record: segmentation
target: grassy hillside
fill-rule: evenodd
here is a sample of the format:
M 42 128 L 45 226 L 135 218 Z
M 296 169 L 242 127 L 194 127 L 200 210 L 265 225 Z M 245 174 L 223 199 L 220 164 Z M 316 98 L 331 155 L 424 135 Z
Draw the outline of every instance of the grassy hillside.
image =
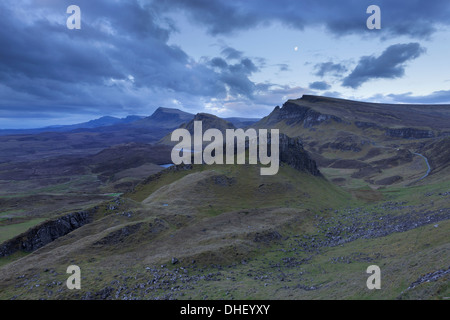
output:
M 450 188 L 448 146 L 449 138 L 439 134 L 448 130 L 448 110 L 441 106 L 416 106 L 405 116 L 405 106 L 394 107 L 307 96 L 303 99 L 291 101 L 254 125 L 255 128 L 276 128 L 291 137 L 300 136 L 305 149 L 316 161 L 322 175 L 316 176 L 282 163 L 277 175 L 262 176 L 258 165 L 189 165 L 172 167 L 164 170 L 156 165 L 166 161 L 170 147 L 120 146 L 107 149 L 90 157 L 82 172 L 67 171 L 74 161 L 69 159 L 17 165 L 2 164 L 0 174 L 6 177 L 0 186 L 11 191 L 0 197 L 0 229 L 4 240 L 39 223 L 44 216 L 34 214 L 45 212 L 52 197 L 58 197 L 62 214 L 74 206 L 93 209 L 93 221 L 30 253 L 20 252 L 0 259 L 0 299 L 346 299 L 445 299 L 450 296 L 449 277 Z M 66 267 L 73 264 L 80 266 L 82 273 L 82 290 L 70 291 L 65 287 Z M 366 286 L 367 268 L 370 264 L 381 267 L 382 290 L 369 291 Z M 38 182 L 31 179 L 11 183 L 8 175 L 15 174 L 25 176 L 30 169 L 43 178 Z M 52 168 L 45 163 L 52 163 L 68 177 L 44 185 Z M 212 124 L 228 126 L 218 118 L 213 118 Z M 388 131 L 406 126 L 415 126 L 403 131 Z
M 309 299 L 313 298 L 348 299 L 443 298 L 449 295 L 448 278 L 444 275 L 431 282 L 420 282 L 427 274 L 448 269 L 449 196 L 450 186 L 448 182 L 433 185 L 390 188 L 378 191 L 378 198 L 357 196 L 346 192 L 321 177 L 314 177 L 284 165 L 277 176 L 259 176 L 257 166 L 231 166 L 195 166 L 190 170 L 166 170 L 149 178 L 134 191 L 99 208 L 94 222 L 75 231 L 26 256 L 18 254 L 15 261 L 4 257 L 0 285 L 0 298 L 52 299 L 71 298 L 115 299 L 143 298 L 210 299 Z M 70 264 L 80 265 L 84 273 L 82 291 L 75 292 L 65 289 L 65 267 Z M 382 291 L 369 291 L 365 285 L 367 275 L 364 270 L 373 263 L 382 268 Z M 419 284 L 409 287 L 419 280 Z
M 132 256 L 134 261 L 144 261 L 148 263 L 158 263 L 170 261 L 172 256 L 177 256 L 185 261 L 197 260 L 198 264 L 208 264 L 218 257 L 223 261 L 236 262 L 235 251 L 238 257 L 249 256 L 256 247 L 253 238 L 258 234 L 271 234 L 273 228 L 287 229 L 292 221 L 302 220 L 306 229 L 312 228 L 312 210 L 321 210 L 327 207 L 339 207 L 349 203 L 351 196 L 322 178 L 299 172 L 287 166 L 280 168 L 280 173 L 275 176 L 260 176 L 258 166 L 239 166 L 195 166 L 193 170 L 185 170 L 176 172 L 169 170 L 159 175 L 159 179 L 151 179 L 136 188 L 134 193 L 127 195 L 118 204 L 114 201 L 112 207 L 108 205 L 98 213 L 96 221 L 71 233 L 69 237 L 63 237 L 22 259 L 31 259 L 28 263 L 21 260 L 5 266 L 5 276 L 27 271 L 30 265 L 36 267 L 65 265 L 73 256 L 79 264 L 83 264 L 99 260 L 102 268 L 108 263 L 125 264 Z
M 449 106 L 388 105 L 367 103 L 322 97 L 305 96 L 301 99 L 287 101 L 282 108 L 277 107 L 270 115 L 253 125 L 254 128 L 276 128 L 291 137 L 300 136 L 306 149 L 316 161 L 321 172 L 331 181 L 349 190 L 362 187 L 377 189 L 388 186 L 405 186 L 418 183 L 428 170 L 424 157 L 428 159 L 431 166 L 431 171 L 428 181 L 434 182 L 438 177 L 434 175 L 447 167 L 448 159 L 445 152 L 448 138 L 442 137 L 448 130 Z
M 349 200 L 349 196 L 343 190 L 320 177 L 314 177 L 309 174 L 298 171 L 282 163 L 279 173 L 273 176 L 260 176 L 259 166 L 253 165 L 230 165 L 198 166 L 194 165 L 192 170 L 169 171 L 157 179 L 148 181 L 137 186 L 134 192 L 128 195 L 131 199 L 149 204 L 164 203 L 178 205 L 183 204 L 199 208 L 215 206 L 218 210 L 226 211 L 233 209 L 253 208 L 275 206 L 311 208 L 326 206 L 339 206 Z

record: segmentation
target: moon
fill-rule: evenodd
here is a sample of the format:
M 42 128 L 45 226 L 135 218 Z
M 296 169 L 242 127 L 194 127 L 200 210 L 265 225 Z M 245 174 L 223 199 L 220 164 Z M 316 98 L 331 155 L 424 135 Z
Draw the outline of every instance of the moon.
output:
M 297 45 L 294 49 L 294 51 L 298 51 L 298 47 Z

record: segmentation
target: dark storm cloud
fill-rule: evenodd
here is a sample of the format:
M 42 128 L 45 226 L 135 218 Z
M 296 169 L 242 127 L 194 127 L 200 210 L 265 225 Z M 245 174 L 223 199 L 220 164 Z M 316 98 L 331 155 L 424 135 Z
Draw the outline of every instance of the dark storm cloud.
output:
M 398 44 L 388 47 L 379 57 L 371 56 L 365 56 L 360 59 L 358 64 L 354 69 L 347 77 L 343 79 L 342 85 L 348 87 L 357 88 L 369 80 L 382 78 L 387 79 L 392 79 L 402 77 L 405 72 L 405 63 L 411 60 L 418 58 L 425 50 L 419 43 L 410 43 L 408 44 Z
M 252 60 L 248 58 L 243 58 L 239 63 L 235 64 L 229 66 L 230 71 L 234 73 L 243 73 L 241 74 L 249 75 L 257 71 L 258 71 L 258 67 L 254 64 Z
M 138 113 L 148 107 L 183 102 L 183 106 L 197 108 L 210 98 L 223 99 L 242 97 L 252 101 L 265 101 L 268 96 L 279 98 L 305 92 L 304 88 L 285 88 L 279 93 L 274 85 L 268 87 L 252 81 L 251 76 L 265 67 L 266 60 L 255 57 L 246 57 L 244 52 L 231 47 L 221 48 L 220 57 L 196 62 L 179 47 L 169 44 L 169 39 L 176 30 L 175 22 L 166 17 L 174 11 L 185 13 L 212 34 L 227 34 L 273 23 L 279 23 L 298 29 L 310 26 L 324 26 L 337 35 L 369 32 L 365 26 L 367 2 L 361 1 L 305 1 L 191 0 L 118 0 L 114 1 L 106 0 L 48 0 L 44 1 L 2 0 L 0 6 L 0 108 L 1 116 L 30 117 L 39 114 L 73 113 L 90 114 Z M 442 0 L 427 2 L 420 0 L 408 3 L 407 7 L 387 0 L 377 1 L 382 9 L 382 30 L 369 35 L 385 35 L 398 34 L 424 38 L 431 35 L 438 24 L 449 25 L 449 4 Z M 66 8 L 73 3 L 82 8 L 82 30 L 68 30 L 66 26 Z M 332 63 L 318 67 L 317 72 L 319 76 L 340 74 L 345 66 Z M 355 85 L 365 80 L 360 77 L 366 76 L 357 67 L 349 81 Z M 378 58 L 369 57 L 362 64 L 381 63 Z M 402 62 L 391 65 L 395 72 L 402 71 Z M 278 65 L 281 71 L 290 69 L 288 65 Z
M 321 90 L 327 90 L 331 88 L 331 87 L 327 82 L 323 81 L 318 81 L 311 83 L 309 86 L 310 89 Z
M 183 101 L 184 107 L 201 106 L 201 100 L 210 98 L 223 99 L 231 95 L 252 99 L 260 87 L 248 78 L 264 66 L 265 59 L 245 57 L 243 52 L 231 47 L 222 48 L 221 57 L 194 62 L 180 47 L 168 44 L 169 37 L 176 29 L 173 22 L 164 16 L 156 2 L 131 0 L 115 1 L 98 0 L 94 1 L 80 0 L 76 3 L 82 10 L 82 30 L 68 30 L 65 25 L 68 15 L 65 10 L 73 1 L 50 0 L 38 4 L 31 2 L 6 0 L 0 3 L 0 93 L 0 107 L 3 115 L 12 114 L 16 117 L 31 117 L 35 112 L 30 112 L 29 106 L 35 106 L 43 114 L 67 113 L 94 114 L 133 113 L 146 110 L 147 106 Z
M 316 71 L 314 74 L 318 76 L 323 77 L 330 74 L 334 76 L 342 76 L 347 70 L 347 69 L 344 64 L 329 62 L 323 62 L 325 63 L 320 63 L 315 65 L 314 68 Z
M 231 56 L 227 55 L 228 61 L 220 57 L 213 58 L 209 61 L 209 65 L 217 68 L 218 78 L 229 88 L 230 94 L 244 97 L 252 100 L 255 91 L 261 89 L 263 85 L 254 83 L 248 78 L 255 72 L 259 71 L 259 67 L 254 63 L 252 59 L 243 56 L 243 52 L 238 55 L 242 58 L 236 63 L 237 56 Z M 226 49 L 229 52 L 236 52 L 238 51 L 230 47 Z
M 231 47 L 227 47 L 223 49 L 221 53 L 227 58 L 225 59 L 241 59 L 243 55 L 243 52 L 237 50 Z
M 179 9 L 187 12 L 193 20 L 206 27 L 209 32 L 214 35 L 231 33 L 274 22 L 283 24 L 301 30 L 309 26 L 323 25 L 331 32 L 337 35 L 356 34 L 367 34 L 366 21 L 369 16 L 366 11 L 369 5 L 376 4 L 381 8 L 382 16 L 382 29 L 377 33 L 372 32 L 371 36 L 405 35 L 415 38 L 426 38 L 435 32 L 440 25 L 450 25 L 450 3 L 446 0 L 418 0 L 405 2 L 388 0 L 379 0 L 375 2 L 356 0 L 345 0 L 341 1 L 329 0 L 316 1 L 308 0 L 281 0 L 277 1 L 269 0 L 252 1 L 244 0 L 188 0 L 158 0 L 157 5 L 160 11 Z
M 210 63 L 212 65 L 210 66 L 217 67 L 223 69 L 227 68 L 228 67 L 228 63 L 223 59 L 219 57 L 215 57 L 217 58 L 213 58 Z
M 123 111 L 131 105 L 138 109 L 152 103 L 157 103 L 154 98 L 164 92 L 174 92 L 178 95 L 188 94 L 194 97 L 225 97 L 227 93 L 226 85 L 221 79 L 221 75 L 206 65 L 192 61 L 182 49 L 167 43 L 170 34 L 174 29 L 169 20 L 161 18 L 149 2 L 143 5 L 136 1 L 112 1 L 100 0 L 94 1 L 80 0 L 76 2 L 82 9 L 82 30 L 68 30 L 65 25 L 67 17 L 66 9 L 73 1 L 48 1 L 37 4 L 20 1 L 4 1 L 0 3 L 0 90 L 1 97 L 0 106 L 3 110 L 10 108 L 24 117 L 31 116 L 26 110 L 26 105 L 46 106 L 40 111 L 85 112 L 86 106 L 96 109 L 97 114 L 107 114 Z M 253 68 L 244 61 L 241 69 L 247 70 Z
M 99 75 L 106 77 L 124 77 L 121 73 L 113 67 L 109 59 L 104 59 L 104 55 L 95 54 L 91 46 L 87 46 L 75 39 L 71 39 L 68 35 L 55 28 L 48 20 L 36 21 L 32 27 L 24 27 L 20 25 L 24 22 L 15 19 L 13 14 L 9 12 L 8 8 L 0 8 L 0 47 L 0 79 L 6 80 L 10 77 L 23 76 L 32 80 L 46 77 L 55 80 L 69 82 L 95 82 Z M 79 72 L 75 79 L 72 72 L 65 72 L 72 69 L 77 70 L 86 69 L 90 72 Z

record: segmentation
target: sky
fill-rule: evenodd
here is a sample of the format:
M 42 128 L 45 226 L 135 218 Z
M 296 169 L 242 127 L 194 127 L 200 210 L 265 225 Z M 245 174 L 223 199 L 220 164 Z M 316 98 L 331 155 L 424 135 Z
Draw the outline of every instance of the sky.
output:
M 263 117 L 287 100 L 300 98 L 305 94 L 319 95 L 373 102 L 398 103 L 450 104 L 450 64 L 447 59 L 450 48 L 450 2 L 446 0 L 413 0 L 405 1 L 381 0 L 128 0 L 1 0 L 0 5 L 0 129 L 29 128 L 78 123 L 104 116 L 151 115 L 157 107 L 177 108 L 190 113 L 206 112 L 225 117 Z M 365 23 L 372 14 L 366 12 L 369 5 L 377 5 L 381 11 L 381 29 L 369 29 Z M 66 8 L 75 4 L 81 9 L 81 29 L 69 29 L 66 24 L 71 15 Z

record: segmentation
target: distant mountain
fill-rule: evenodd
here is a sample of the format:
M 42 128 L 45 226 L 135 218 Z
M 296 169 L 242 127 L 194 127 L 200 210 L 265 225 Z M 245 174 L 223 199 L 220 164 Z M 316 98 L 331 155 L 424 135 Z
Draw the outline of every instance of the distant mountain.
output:
M 140 116 L 132 115 L 125 118 L 118 118 L 109 116 L 105 116 L 97 119 L 82 123 L 70 125 L 58 125 L 50 126 L 42 128 L 28 129 L 12 129 L 0 130 L 0 135 L 30 134 L 34 134 L 46 132 L 68 132 L 79 129 L 93 129 L 97 128 L 110 126 L 114 125 L 131 123 L 142 119 L 144 117 Z
M 106 116 L 86 122 L 70 125 L 54 125 L 41 128 L 23 129 L 0 129 L 0 136 L 10 135 L 37 134 L 47 132 L 68 132 L 75 131 L 80 132 L 84 131 L 97 132 L 108 132 L 121 130 L 158 128 L 165 129 L 176 129 L 181 125 L 189 122 L 194 118 L 194 114 L 189 113 L 176 109 L 159 107 L 152 115 L 148 117 L 133 115 L 123 118 L 119 118 L 110 116 Z M 237 128 L 242 128 L 250 126 L 260 120 L 255 118 L 247 118 L 231 117 L 224 120 L 231 122 Z
M 289 125 L 301 125 L 305 128 L 311 128 L 323 123 L 331 121 L 346 123 L 352 123 L 359 128 L 388 128 L 392 129 L 407 128 L 411 128 L 438 131 L 443 131 L 449 129 L 448 120 L 450 116 L 450 105 L 428 105 L 406 104 L 392 104 L 372 103 L 317 96 L 305 95 L 301 99 L 289 100 L 283 104 L 283 108 L 276 107 L 271 114 L 260 121 L 260 124 L 268 125 L 278 123 L 282 121 Z
M 0 154 L 0 163 L 20 159 L 25 161 L 65 154 L 72 154 L 81 155 L 94 154 L 106 148 L 119 144 L 124 144 L 133 142 L 140 143 L 156 143 L 169 134 L 172 130 L 187 124 L 196 117 L 192 114 L 175 109 L 159 108 L 150 116 L 144 118 L 136 116 L 132 116 L 122 119 L 110 117 L 104 117 L 84 123 L 67 126 L 56 126 L 38 129 L 20 130 L 0 130 L 0 142 L 2 150 Z M 211 122 L 211 127 L 216 126 L 221 129 L 220 123 L 227 123 L 226 127 L 234 128 L 233 124 L 214 116 L 202 117 L 206 125 Z
M 150 116 L 135 122 L 133 124 L 134 127 L 156 127 L 170 129 L 174 129 L 178 127 L 184 123 L 188 122 L 194 118 L 194 114 L 192 114 L 179 110 L 180 109 L 164 108 L 160 107 Z
M 236 129 L 236 127 L 230 122 L 211 114 L 203 113 L 197 113 L 193 119 L 187 123 L 182 124 L 179 128 L 182 129 L 187 129 L 192 135 L 194 132 L 194 121 L 202 121 L 202 128 L 203 132 L 209 129 L 218 129 L 222 132 L 225 132 L 226 129 Z M 171 135 L 170 133 L 160 140 L 160 143 L 170 145 L 177 144 L 171 141 Z
M 145 117 L 132 115 L 133 116 L 128 116 L 125 118 L 118 118 L 107 116 L 102 117 L 98 119 L 92 120 L 88 122 L 71 126 L 68 127 L 74 127 L 74 129 L 83 128 L 94 128 L 113 125 L 120 124 L 131 123 L 142 119 Z

